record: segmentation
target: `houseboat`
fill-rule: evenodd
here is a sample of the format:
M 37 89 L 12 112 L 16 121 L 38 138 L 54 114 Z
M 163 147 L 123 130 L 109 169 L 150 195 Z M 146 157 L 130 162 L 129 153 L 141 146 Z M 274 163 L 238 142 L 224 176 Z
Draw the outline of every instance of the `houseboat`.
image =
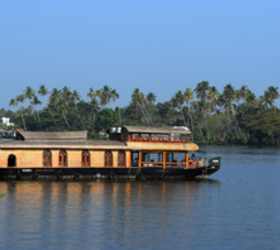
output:
M 16 139 L 12 141 L 4 141 L 0 142 L 0 178 L 14 178 L 18 179 L 27 178 L 31 178 L 36 179 L 45 177 L 68 178 L 80 179 L 80 177 L 101 178 L 184 178 L 206 177 L 218 171 L 220 167 L 220 157 L 210 159 L 194 157 L 193 153 L 197 152 L 200 147 L 191 141 L 191 131 L 185 127 L 162 128 L 135 126 L 113 126 L 107 132 L 109 136 L 109 140 L 87 140 L 87 131 L 69 132 L 39 132 L 17 131 Z M 192 153 L 192 160 L 190 157 Z

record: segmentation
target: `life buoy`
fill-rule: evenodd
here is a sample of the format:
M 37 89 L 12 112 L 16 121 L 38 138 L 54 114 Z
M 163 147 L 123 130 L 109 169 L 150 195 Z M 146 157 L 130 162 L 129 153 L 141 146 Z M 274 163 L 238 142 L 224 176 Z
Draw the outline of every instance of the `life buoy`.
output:
M 188 164 L 189 168 L 193 168 L 197 166 L 197 161 L 194 162 L 193 160 L 189 160 Z
M 189 160 L 188 162 L 188 166 L 189 168 L 193 168 L 194 167 L 194 163 L 193 160 Z
M 75 173 L 74 178 L 74 180 L 78 180 L 80 176 L 79 175 L 78 173 Z
M 33 180 L 37 180 L 39 176 L 38 175 L 36 172 L 33 176 Z

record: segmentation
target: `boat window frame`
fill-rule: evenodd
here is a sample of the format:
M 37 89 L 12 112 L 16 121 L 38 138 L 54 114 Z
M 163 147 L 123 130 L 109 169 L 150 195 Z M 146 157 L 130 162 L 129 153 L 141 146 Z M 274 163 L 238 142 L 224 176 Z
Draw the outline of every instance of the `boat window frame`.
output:
M 62 149 L 59 151 L 58 158 L 58 166 L 61 167 L 68 167 L 68 155 L 66 150 Z M 66 157 L 66 164 L 62 165 L 60 165 L 60 156 L 64 156 L 63 158 L 64 160 L 65 155 Z M 61 154 L 62 151 L 66 152 Z M 63 160 L 63 164 L 65 161 Z
M 118 167 L 126 167 L 126 154 L 124 150 L 120 150 L 118 153 Z M 120 164 L 121 162 L 120 159 L 123 158 L 123 163 L 122 161 L 123 164 L 122 165 Z
M 90 167 L 91 165 L 91 159 L 89 150 L 83 150 L 81 156 L 82 157 L 81 160 L 81 165 L 84 167 Z M 88 161 L 85 161 L 84 160 L 84 156 L 85 158 L 88 157 Z M 87 162 L 88 164 L 89 165 L 84 164 Z M 86 152 L 88 153 L 83 153 Z
M 42 158 L 43 164 L 42 163 L 43 167 L 52 167 L 52 154 L 51 150 L 47 149 L 46 148 L 43 152 L 43 160 Z M 50 155 L 50 165 L 45 165 L 45 161 L 44 158 L 45 154 L 47 156 Z M 47 151 L 51 154 L 46 154 L 45 153 Z
M 107 149 L 104 153 L 104 166 L 107 167 L 113 167 L 113 156 L 112 151 L 108 150 Z M 107 157 L 109 156 L 110 158 L 111 155 L 111 160 L 109 157 L 109 161 L 108 160 Z M 108 163 L 109 162 L 109 163 L 107 166 L 107 161 Z

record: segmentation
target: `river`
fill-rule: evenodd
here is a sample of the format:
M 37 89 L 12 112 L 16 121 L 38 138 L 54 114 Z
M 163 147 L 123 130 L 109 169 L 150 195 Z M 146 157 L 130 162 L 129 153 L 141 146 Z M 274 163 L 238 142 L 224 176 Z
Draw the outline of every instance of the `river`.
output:
M 54 180 L 20 181 L 4 180 L 0 181 L 0 191 L 3 195 L 0 199 L 0 249 L 75 249 L 79 248 L 84 249 L 196 249 L 280 249 L 280 149 L 254 149 L 231 147 L 203 147 L 208 153 L 222 156 L 222 165 L 220 170 L 212 176 L 204 180 L 181 181 L 127 180 L 102 181 L 97 180 L 61 181 Z

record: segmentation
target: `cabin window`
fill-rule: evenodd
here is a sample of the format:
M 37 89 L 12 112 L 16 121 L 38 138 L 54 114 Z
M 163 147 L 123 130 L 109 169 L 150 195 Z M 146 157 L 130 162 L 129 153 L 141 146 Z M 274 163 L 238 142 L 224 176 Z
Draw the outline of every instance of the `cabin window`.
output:
M 66 167 L 67 165 L 67 154 L 65 150 L 60 150 L 59 155 L 59 166 Z
M 121 167 L 125 167 L 126 165 L 125 156 L 125 152 L 123 151 L 119 151 L 118 156 L 118 166 Z
M 16 156 L 12 154 L 8 156 L 8 167 L 15 167 L 16 165 Z
M 186 165 L 186 153 L 166 153 L 166 167 L 185 167 Z
M 90 166 L 90 154 L 88 150 L 83 150 L 82 155 L 82 166 Z
M 171 142 L 183 143 L 187 143 L 188 141 L 188 135 L 186 134 L 171 134 Z
M 113 165 L 112 162 L 112 155 L 111 151 L 106 151 L 105 154 L 105 166 L 107 167 L 111 167 Z
M 163 167 L 163 153 L 147 153 L 143 152 L 141 162 L 143 167 Z
M 131 134 L 131 141 L 144 142 L 145 142 L 149 141 L 149 134 Z
M 152 134 L 151 137 L 151 141 L 154 142 L 168 142 L 169 138 L 169 136 L 165 134 Z
M 48 166 L 52 166 L 52 155 L 50 151 L 51 150 L 45 150 L 43 154 L 43 166 L 48 167 Z

